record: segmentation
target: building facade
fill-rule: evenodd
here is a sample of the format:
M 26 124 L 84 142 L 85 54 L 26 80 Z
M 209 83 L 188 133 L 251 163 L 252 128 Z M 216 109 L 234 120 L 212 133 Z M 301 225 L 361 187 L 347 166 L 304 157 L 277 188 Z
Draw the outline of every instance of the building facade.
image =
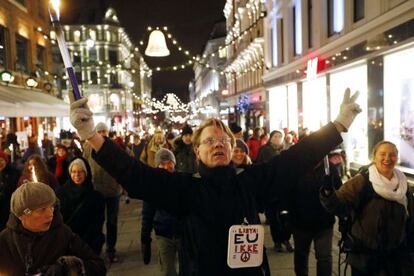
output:
M 2 130 L 2 136 L 9 131 L 16 134 L 23 150 L 27 145 L 27 137 L 34 136 L 42 137 L 43 132 L 59 132 L 55 116 L 67 116 L 69 106 L 57 98 L 58 92 L 55 82 L 55 77 L 52 73 L 52 56 L 51 51 L 52 41 L 48 38 L 50 22 L 48 14 L 46 0 L 5 0 L 0 2 L 0 124 Z
M 325 1 L 305 0 L 276 1 L 268 0 L 266 4 L 268 14 L 265 23 L 265 61 L 269 71 L 263 76 L 264 84 L 268 92 L 268 102 L 270 129 L 283 128 L 299 131 L 305 128 L 316 130 L 323 124 L 334 119 L 338 112 L 344 91 L 348 86 L 354 93 L 357 89 L 360 93 L 358 101 L 363 111 L 356 119 L 348 133 L 344 135 L 344 146 L 349 164 L 353 167 L 368 163 L 371 150 L 378 141 L 385 139 L 394 142 L 400 150 L 400 164 L 405 172 L 414 173 L 414 122 L 411 115 L 414 110 L 414 79 L 409 68 L 414 60 L 414 1 L 394 0 L 375 1 L 371 0 L 329 0 Z
M 104 122 L 115 131 L 120 132 L 137 129 L 141 124 L 139 114 L 142 98 L 151 96 L 151 73 L 137 47 L 134 46 L 124 29 L 120 25 L 115 10 L 108 8 L 100 24 L 65 25 L 63 29 L 75 70 L 76 76 L 84 95 L 89 99 L 88 104 L 94 114 L 94 122 Z M 69 81 L 63 82 L 63 97 L 68 98 Z M 69 121 L 63 123 L 70 127 Z
M 264 25 L 265 7 L 261 0 L 227 0 L 224 10 L 226 21 L 227 35 L 225 40 L 228 58 L 225 72 L 228 94 L 226 98 L 230 106 L 229 111 L 229 121 L 236 121 L 245 129 L 266 125 L 265 114 L 266 93 L 263 84 L 262 76 L 265 70 L 264 63 Z
M 223 101 L 223 91 L 227 90 L 225 76 L 223 72 L 226 61 L 226 56 L 227 52 L 223 50 L 225 42 L 225 37 L 226 33 L 225 22 L 216 23 L 208 41 L 207 42 L 203 52 L 201 62 L 195 64 L 193 69 L 195 73 L 194 90 L 195 95 L 194 100 L 196 104 L 195 108 L 198 112 L 198 119 L 201 121 L 208 117 L 220 117 L 223 115 L 222 119 L 227 120 L 228 106 L 226 101 Z

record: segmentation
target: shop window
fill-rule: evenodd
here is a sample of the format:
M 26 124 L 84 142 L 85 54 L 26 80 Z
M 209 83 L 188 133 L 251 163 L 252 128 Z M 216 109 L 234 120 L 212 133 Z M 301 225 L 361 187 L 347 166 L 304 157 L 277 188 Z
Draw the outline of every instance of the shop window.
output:
M 384 139 L 395 143 L 399 151 L 400 165 L 406 171 L 412 174 L 414 173 L 414 119 L 413 115 L 414 111 L 414 78 L 412 72 L 412 65 L 409 61 L 414 60 L 414 47 L 406 50 L 387 55 L 384 58 L 384 108 L 383 112 L 384 116 Z M 377 62 L 375 66 L 381 66 Z
M 6 39 L 7 33 L 8 30 L 4 27 L 0 25 L 0 66 L 6 68 L 7 68 L 7 54 L 6 49 L 8 48 L 6 44 L 7 43 Z
M 114 66 L 118 64 L 118 54 L 116 50 L 109 50 L 108 54 L 109 56 L 109 61 L 110 65 Z
M 16 70 L 19 71 L 28 72 L 28 46 L 29 44 L 27 39 L 21 36 L 16 34 Z
M 40 69 L 44 70 L 45 58 L 45 48 L 39 45 L 36 45 L 36 66 Z
M 312 10 L 312 0 L 308 0 L 308 34 L 308 48 L 312 48 L 313 47 L 312 38 L 313 21 Z
M 113 111 L 119 111 L 120 109 L 120 99 L 119 95 L 115 94 L 111 94 L 110 97 L 110 110 Z
M 344 24 L 344 0 L 327 0 L 328 14 L 328 35 L 329 37 L 342 31 Z
M 365 8 L 365 0 L 354 0 L 353 3 L 353 12 L 354 10 L 353 18 L 354 22 L 356 22 L 364 18 Z

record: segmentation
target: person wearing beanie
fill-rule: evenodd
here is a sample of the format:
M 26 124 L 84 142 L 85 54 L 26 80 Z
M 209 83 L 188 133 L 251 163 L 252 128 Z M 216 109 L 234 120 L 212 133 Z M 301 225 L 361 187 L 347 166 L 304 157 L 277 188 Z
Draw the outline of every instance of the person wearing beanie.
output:
M 12 194 L 17 187 L 17 184 L 20 177 L 19 171 L 12 166 L 9 161 L 9 157 L 4 151 L 0 150 L 0 232 L 5 228 L 7 220 L 9 216 L 10 202 Z
M 95 128 L 96 132 L 104 136 L 108 136 L 109 134 L 109 129 L 107 125 L 105 123 L 101 122 L 97 124 Z
M 232 156 L 232 161 L 235 166 L 248 165 L 252 164 L 251 160 L 248 154 L 249 154 L 249 150 L 247 145 L 244 141 L 240 139 L 236 139 L 236 145 L 233 151 Z
M 154 206 L 144 201 L 143 205 L 142 214 L 141 241 L 141 247 L 144 264 L 149 264 L 151 257 L 151 235 L 152 229 L 154 229 L 157 244 L 161 275 L 166 276 L 175 276 L 179 274 L 176 267 L 178 251 L 180 247 L 180 226 L 177 218 L 164 210 L 155 208 Z M 157 151 L 155 157 L 155 163 L 157 167 L 166 170 L 171 173 L 174 172 L 176 161 L 174 154 L 169 150 L 164 148 Z
M 235 122 L 231 122 L 233 123 L 230 123 L 229 127 L 231 131 L 236 139 L 242 139 L 243 133 L 242 128 Z
M 193 130 L 190 126 L 186 126 L 182 128 L 181 136 L 176 139 L 174 143 L 174 154 L 176 158 L 177 163 L 176 164 L 176 171 L 179 172 L 190 173 L 194 173 L 198 171 L 196 158 L 192 141 Z
M 10 216 L 6 228 L 0 234 L 0 274 L 5 275 L 74 275 L 105 275 L 106 269 L 103 261 L 76 235 L 63 223 L 62 217 L 55 207 L 56 201 L 56 196 L 52 188 L 41 182 L 27 182 L 14 191 L 11 200 Z
M 83 241 L 87 243 L 97 255 L 100 255 L 103 245 L 105 241 L 105 237 L 102 231 L 105 218 L 105 202 L 103 196 L 98 192 L 94 190 L 92 182 L 92 175 L 90 167 L 87 161 L 81 157 L 77 157 L 70 162 L 68 170 L 70 176 L 66 183 L 62 186 L 58 187 L 56 194 L 60 202 L 60 210 L 65 224 L 69 226 L 73 232 L 79 235 Z

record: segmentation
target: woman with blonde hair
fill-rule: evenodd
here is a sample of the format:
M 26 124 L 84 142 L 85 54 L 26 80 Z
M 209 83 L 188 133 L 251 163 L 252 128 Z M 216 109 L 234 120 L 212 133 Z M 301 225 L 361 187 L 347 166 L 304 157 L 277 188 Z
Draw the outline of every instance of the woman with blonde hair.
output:
M 156 167 L 155 164 L 155 155 L 158 150 L 162 148 L 165 148 L 166 142 L 165 135 L 163 131 L 161 130 L 156 130 L 154 134 L 148 143 L 146 144 L 144 149 L 141 154 L 140 159 L 142 162 L 152 167 Z
M 388 141 L 381 141 L 373 148 L 373 162 L 367 167 L 335 191 L 331 185 L 325 185 L 321 190 L 321 201 L 325 208 L 332 213 L 342 216 L 348 217 L 350 222 L 349 231 L 350 250 L 347 261 L 351 266 L 353 275 L 413 275 L 414 262 L 410 257 L 414 249 L 413 243 L 414 231 L 414 196 L 408 189 L 407 179 L 403 172 L 395 168 L 398 161 L 398 150 L 395 144 Z

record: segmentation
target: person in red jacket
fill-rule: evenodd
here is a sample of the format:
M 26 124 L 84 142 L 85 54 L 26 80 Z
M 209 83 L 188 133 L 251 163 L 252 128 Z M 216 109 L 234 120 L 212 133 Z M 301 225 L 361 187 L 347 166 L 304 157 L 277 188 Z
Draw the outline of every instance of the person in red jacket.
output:
M 252 161 L 255 162 L 256 162 L 258 155 L 259 149 L 261 146 L 261 136 L 263 131 L 262 130 L 260 127 L 256 127 L 254 130 L 253 135 L 247 142 L 247 146 L 248 144 L 250 154 L 249 155 Z

